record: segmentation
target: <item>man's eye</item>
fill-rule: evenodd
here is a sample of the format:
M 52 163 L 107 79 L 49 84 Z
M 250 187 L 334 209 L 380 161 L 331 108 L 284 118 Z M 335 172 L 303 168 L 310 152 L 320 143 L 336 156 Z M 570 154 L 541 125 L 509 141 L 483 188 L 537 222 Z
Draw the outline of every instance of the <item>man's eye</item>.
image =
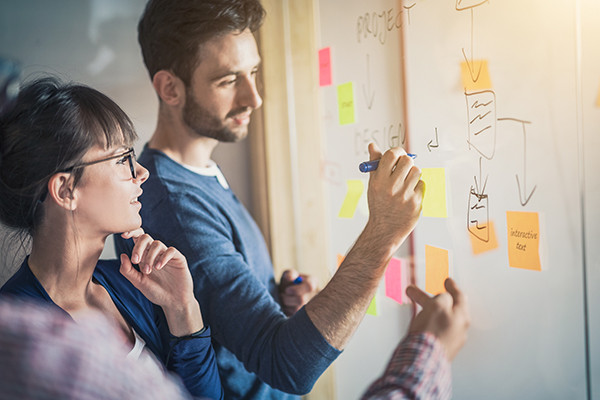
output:
M 117 164 L 125 164 L 127 161 L 128 156 L 125 156 L 117 160 Z

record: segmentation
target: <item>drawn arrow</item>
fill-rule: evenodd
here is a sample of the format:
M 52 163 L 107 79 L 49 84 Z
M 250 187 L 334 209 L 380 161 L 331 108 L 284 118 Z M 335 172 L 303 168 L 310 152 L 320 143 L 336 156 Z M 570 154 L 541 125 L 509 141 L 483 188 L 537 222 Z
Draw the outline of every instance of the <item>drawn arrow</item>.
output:
M 438 132 L 436 127 L 435 130 L 435 144 L 432 144 L 433 140 L 430 140 L 428 144 L 427 145 L 428 151 L 431 152 L 431 148 L 437 148 L 439 147 L 438 138 Z
M 537 184 L 528 194 L 527 187 L 527 182 L 526 178 L 527 174 L 527 166 L 526 157 L 527 153 L 526 148 L 526 125 L 532 122 L 513 118 L 498 118 L 498 121 L 503 121 L 507 120 L 516 122 L 521 123 L 523 131 L 524 150 L 523 151 L 523 188 L 521 191 L 521 183 L 518 174 L 515 174 L 518 189 L 519 193 L 519 200 L 522 206 L 525 206 L 530 200 L 537 187 Z M 522 197 L 525 196 L 525 198 Z
M 468 67 L 472 82 L 477 82 L 481 73 L 482 63 L 479 63 L 479 68 L 475 72 L 475 65 L 473 59 L 474 47 L 473 43 L 474 41 L 473 37 L 474 37 L 473 29 L 474 23 L 474 13 L 473 8 L 470 8 L 471 20 L 471 49 L 470 60 L 466 54 L 464 48 L 462 48 L 462 52 Z
M 362 86 L 363 90 L 363 95 L 364 93 L 366 103 L 369 110 L 371 109 L 373 104 L 375 92 L 371 92 L 370 75 L 370 69 L 369 54 L 366 54 L 367 68 L 367 88 L 365 88 L 365 85 Z

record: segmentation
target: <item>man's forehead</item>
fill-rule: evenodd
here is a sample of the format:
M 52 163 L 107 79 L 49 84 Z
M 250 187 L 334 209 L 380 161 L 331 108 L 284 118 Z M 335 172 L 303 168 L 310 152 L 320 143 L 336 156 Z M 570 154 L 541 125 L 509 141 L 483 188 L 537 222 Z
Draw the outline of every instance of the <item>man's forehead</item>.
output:
M 241 70 L 253 68 L 261 62 L 254 34 L 247 30 L 243 32 L 233 32 L 213 37 L 199 46 L 199 59 L 198 66 L 210 70 Z

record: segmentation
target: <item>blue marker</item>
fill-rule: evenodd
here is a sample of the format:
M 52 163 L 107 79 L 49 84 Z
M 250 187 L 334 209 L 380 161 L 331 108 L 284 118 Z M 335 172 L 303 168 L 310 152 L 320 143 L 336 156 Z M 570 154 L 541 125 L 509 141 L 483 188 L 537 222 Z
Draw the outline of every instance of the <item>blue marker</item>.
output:
M 370 161 L 362 162 L 359 166 L 359 170 L 364 173 L 370 172 L 375 170 L 377 169 L 379 164 L 379 160 L 372 160 L 374 161 Z M 417 158 L 416 154 L 407 153 L 407 155 L 413 159 Z
M 302 283 L 303 281 L 303 280 L 302 276 L 298 276 L 293 282 L 293 284 L 297 285 L 298 284 Z

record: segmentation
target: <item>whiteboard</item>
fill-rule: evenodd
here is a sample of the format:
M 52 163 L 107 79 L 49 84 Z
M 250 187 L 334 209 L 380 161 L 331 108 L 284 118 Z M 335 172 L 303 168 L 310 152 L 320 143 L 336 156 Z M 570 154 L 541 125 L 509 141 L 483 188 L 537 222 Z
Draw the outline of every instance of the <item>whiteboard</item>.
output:
M 330 53 L 331 83 L 319 87 L 324 154 L 322 164 L 323 178 L 326 184 L 328 212 L 327 230 L 329 234 L 330 252 L 328 263 L 333 274 L 338 263 L 338 256 L 344 256 L 363 229 L 368 217 L 366 194 L 368 175 L 360 172 L 358 168 L 359 163 L 368 159 L 367 144 L 374 140 L 383 151 L 394 146 L 406 145 L 401 56 L 401 28 L 405 22 L 407 10 L 397 1 L 384 0 L 370 1 L 323 1 L 319 2 L 319 49 Z M 382 373 L 392 352 L 406 331 L 411 313 L 410 305 L 402 305 L 386 296 L 385 285 L 382 281 L 375 298 L 377 315 L 367 314 L 354 336 L 335 363 L 336 392 L 338 399 L 358 399 L 372 381 Z M 352 84 L 353 114 L 355 122 L 340 121 L 339 105 L 345 101 L 345 97 L 338 98 L 338 88 Z M 358 202 L 349 217 L 339 217 L 349 192 L 348 181 L 363 187 Z M 410 252 L 408 241 L 398 252 L 397 257 L 407 261 Z M 327 74 L 327 65 L 320 60 L 320 75 Z
M 401 142 L 416 155 L 419 168 L 445 173 L 443 198 L 438 200 L 434 184 L 428 186 L 426 196 L 436 196 L 436 207 L 444 203 L 445 216 L 425 216 L 425 209 L 412 238 L 417 284 L 428 287 L 427 245 L 447 254 L 448 272 L 469 295 L 472 317 L 469 340 L 452 365 L 455 399 L 544 399 L 587 398 L 589 384 L 600 397 L 600 313 L 600 256 L 597 247 L 600 191 L 598 173 L 600 160 L 593 155 L 599 143 L 600 107 L 596 103 L 600 90 L 600 66 L 597 41 L 600 22 L 599 6 L 591 0 L 458 0 L 354 1 L 342 2 L 320 1 L 320 49 L 330 48 L 332 85 L 320 86 L 324 148 L 323 175 L 328 187 L 329 227 L 331 234 L 330 266 L 350 247 L 366 220 L 364 192 L 351 219 L 338 217 L 348 193 L 347 181 L 367 179 L 358 172 L 356 165 L 366 157 L 366 142 L 374 139 L 384 150 Z M 336 364 L 337 396 L 341 399 L 356 398 L 381 371 L 409 321 L 410 310 L 386 297 L 383 281 L 377 295 L 379 316 L 368 315 Z M 337 86 L 353 81 L 355 122 L 341 124 Z M 367 14 L 370 22 L 366 35 L 358 35 Z M 410 243 L 398 254 L 410 260 Z

